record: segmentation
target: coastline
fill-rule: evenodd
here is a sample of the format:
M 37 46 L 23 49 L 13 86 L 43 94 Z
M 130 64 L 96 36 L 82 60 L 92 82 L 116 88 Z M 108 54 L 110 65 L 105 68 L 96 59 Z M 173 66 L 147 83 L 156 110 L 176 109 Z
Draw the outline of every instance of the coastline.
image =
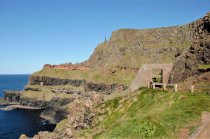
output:
M 36 110 L 41 110 L 41 108 L 39 108 L 27 106 L 20 105 L 20 103 L 16 102 L 12 102 L 7 100 L 3 98 L 0 98 L 0 106 L 3 106 L 3 108 L 0 108 L 0 110 L 6 111 L 10 111 L 16 109 L 21 109 Z
M 4 106 L 13 105 L 20 104 L 16 102 L 12 102 L 4 99 L 5 98 L 0 98 L 0 106 Z
M 34 105 L 28 104 L 33 107 L 28 107 L 27 104 L 28 103 L 25 99 L 24 103 L 21 101 L 19 101 L 19 97 L 17 92 L 23 92 L 20 90 L 24 90 L 24 86 L 27 84 L 29 76 L 24 74 L 25 75 L 2 75 L 0 79 L 0 117 L 1 121 L 0 128 L 1 129 L 0 134 L 0 138 L 9 138 L 18 139 L 23 133 L 27 135 L 27 136 L 31 138 L 37 134 L 42 131 L 47 131 L 52 132 L 56 126 L 46 119 L 43 119 L 40 115 L 43 110 L 39 106 L 39 102 L 33 103 L 35 104 L 37 103 L 38 108 Z M 16 94 L 12 95 L 12 94 L 7 95 L 11 97 L 5 97 L 5 91 L 7 90 L 19 90 L 17 91 L 10 91 L 10 93 L 17 93 L 17 96 Z
M 26 106 L 16 104 L 13 104 L 9 105 L 5 106 L 7 107 L 1 108 L 0 109 L 1 110 L 6 111 L 10 111 L 16 109 L 22 109 L 35 110 L 42 110 L 39 108 L 37 108 Z M 3 106 L 2 104 L 1 106 Z

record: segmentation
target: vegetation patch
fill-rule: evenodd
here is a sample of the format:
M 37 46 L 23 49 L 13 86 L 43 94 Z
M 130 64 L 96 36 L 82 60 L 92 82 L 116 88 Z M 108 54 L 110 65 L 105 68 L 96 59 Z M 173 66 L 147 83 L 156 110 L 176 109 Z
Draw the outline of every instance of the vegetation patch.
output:
M 96 111 L 99 112 L 103 109 L 103 113 L 97 114 L 95 118 L 97 124 L 92 128 L 92 130 L 101 132 L 94 132 L 90 135 L 97 139 L 102 138 L 111 138 L 115 139 L 132 138 L 178 138 L 181 129 L 184 128 L 189 127 L 192 133 L 197 125 L 193 125 L 193 127 L 190 127 L 189 124 L 199 121 L 202 111 L 210 111 L 210 96 L 204 93 L 195 94 L 187 93 L 174 93 L 162 91 L 146 89 L 142 89 L 136 92 L 131 96 L 124 98 L 117 98 L 113 100 L 106 102 L 96 107 Z M 135 97 L 138 100 L 133 101 Z
M 56 125 L 55 131 L 57 131 L 65 129 L 66 125 L 68 121 L 69 120 L 65 119 L 63 120 Z
M 210 64 L 200 64 L 198 69 L 203 70 L 210 69 Z
M 97 69 L 93 69 L 85 71 L 74 70 L 56 69 L 43 69 L 40 71 L 33 74 L 33 76 L 44 76 L 56 78 L 65 79 L 69 79 L 86 80 L 90 82 L 100 83 L 111 84 L 120 84 L 129 85 L 134 78 L 136 74 L 136 72 L 132 71 L 128 71 L 123 69 L 121 70 L 112 68 L 113 72 L 113 74 L 111 71 L 107 72 L 103 72 L 102 70 Z

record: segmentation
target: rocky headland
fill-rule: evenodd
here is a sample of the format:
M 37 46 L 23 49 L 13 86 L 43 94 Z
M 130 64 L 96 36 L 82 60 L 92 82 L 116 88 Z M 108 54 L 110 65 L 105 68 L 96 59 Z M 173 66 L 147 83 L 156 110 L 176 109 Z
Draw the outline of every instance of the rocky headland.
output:
M 202 75 L 209 75 L 210 63 L 210 12 L 206 16 L 196 21 L 186 25 L 152 29 L 136 30 L 138 29 L 121 29 L 113 32 L 111 38 L 100 44 L 96 48 L 92 56 L 87 61 L 77 64 L 69 64 L 53 65 L 47 64 L 39 71 L 31 75 L 29 82 L 21 92 L 12 91 L 6 91 L 5 94 L 4 100 L 0 100 L 0 104 L 17 103 L 22 106 L 43 109 L 41 116 L 42 117 L 49 120 L 57 125 L 56 129 L 52 133 L 46 132 L 41 132 L 33 138 L 36 139 L 67 139 L 77 137 L 81 130 L 91 129 L 89 128 L 97 127 L 99 123 L 95 122 L 95 117 L 100 117 L 98 120 L 103 121 L 104 117 L 98 116 L 100 115 L 98 107 L 102 108 L 101 104 L 108 106 L 109 104 L 102 103 L 109 98 L 113 99 L 116 97 L 115 92 L 123 94 L 130 91 L 129 86 L 142 64 L 157 63 L 174 63 L 173 69 L 170 78 L 170 82 L 175 83 L 180 83 L 195 75 L 199 75 L 197 79 L 203 79 Z M 114 101 L 110 111 L 114 111 L 113 107 L 117 106 L 122 102 Z M 130 100 L 135 102 L 136 98 L 135 97 Z M 24 134 L 20 138 L 27 138 Z M 200 68 L 203 66 L 208 68 Z M 125 98 L 129 98 L 128 94 Z

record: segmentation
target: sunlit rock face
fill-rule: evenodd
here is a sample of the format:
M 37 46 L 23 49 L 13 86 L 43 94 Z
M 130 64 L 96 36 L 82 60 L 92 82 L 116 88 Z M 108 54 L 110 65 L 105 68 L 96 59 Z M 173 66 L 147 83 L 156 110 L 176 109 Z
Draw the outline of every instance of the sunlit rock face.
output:
M 174 83 L 181 82 L 194 75 L 197 73 L 198 73 L 198 68 L 200 64 L 210 64 L 210 11 L 207 15 L 200 19 L 190 24 L 190 29 L 192 33 L 192 40 L 190 48 L 185 52 L 182 54 L 175 60 L 173 70 L 171 74 L 170 82 Z

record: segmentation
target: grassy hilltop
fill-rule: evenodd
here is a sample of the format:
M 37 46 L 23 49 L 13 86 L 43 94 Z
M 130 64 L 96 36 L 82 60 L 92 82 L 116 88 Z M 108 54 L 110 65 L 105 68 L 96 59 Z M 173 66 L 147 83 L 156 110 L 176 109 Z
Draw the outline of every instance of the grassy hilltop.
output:
M 73 79 L 82 79 L 94 82 L 111 83 L 124 84 L 128 85 L 132 81 L 134 77 L 136 72 L 128 69 L 133 69 L 138 70 L 142 64 L 147 63 L 173 63 L 176 54 L 181 52 L 189 47 L 191 37 L 189 25 L 179 26 L 162 28 L 150 29 L 139 30 L 135 29 L 121 29 L 113 32 L 111 38 L 103 43 L 99 44 L 92 55 L 88 60 L 78 65 L 86 66 L 91 68 L 91 70 L 87 71 L 66 70 L 60 69 L 44 69 L 40 71 L 33 74 L 32 76 L 46 76 L 58 78 Z M 107 75 L 107 71 L 112 73 Z
M 104 71 L 97 69 L 93 69 L 85 71 L 74 70 L 56 69 L 43 69 L 40 71 L 33 74 L 33 76 L 44 76 L 57 78 L 64 79 L 71 79 L 86 80 L 90 82 L 101 83 L 111 84 L 114 83 L 120 84 L 129 85 L 135 76 L 136 74 L 137 73 L 133 71 L 129 71 L 122 69 L 112 68 L 112 69 L 107 72 L 106 70 L 104 73 Z
M 210 96 L 204 93 L 200 94 L 182 93 L 176 93 L 144 89 L 142 89 L 126 97 L 116 98 L 113 100 L 104 103 L 96 107 L 95 106 L 96 116 L 94 120 L 95 124 L 93 128 L 82 131 L 78 131 L 77 136 L 79 138 L 87 138 L 89 137 L 97 139 L 110 138 L 117 139 L 148 138 L 178 138 L 182 132 L 183 129 L 188 129 L 188 134 L 190 134 L 196 129 L 199 124 L 200 117 L 202 111 L 210 111 Z
M 148 29 L 141 30 L 133 29 L 121 29 L 113 32 L 110 40 L 98 45 L 90 59 L 85 62 L 85 64 L 94 67 L 113 67 L 115 66 L 131 68 L 139 68 L 142 64 L 147 63 L 172 63 L 175 58 L 175 54 L 189 47 L 191 37 L 190 34 L 190 29 L 188 25 L 183 26 L 169 27 L 164 28 Z

